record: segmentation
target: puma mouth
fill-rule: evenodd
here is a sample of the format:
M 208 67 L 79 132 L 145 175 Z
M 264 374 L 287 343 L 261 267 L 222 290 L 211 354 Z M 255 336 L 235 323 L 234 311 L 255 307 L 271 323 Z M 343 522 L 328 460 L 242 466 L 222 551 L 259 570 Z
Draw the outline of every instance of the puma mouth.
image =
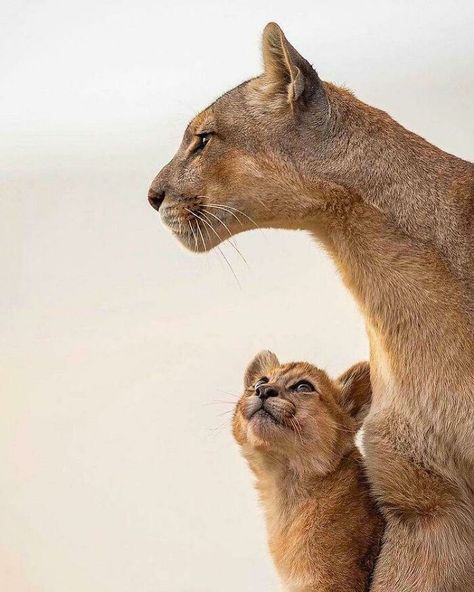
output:
M 221 205 L 203 202 L 200 195 L 193 198 L 182 198 L 171 201 L 165 200 L 160 209 L 161 220 L 179 241 L 188 249 L 195 253 L 207 252 L 239 233 L 250 228 L 245 223 L 247 218 L 251 220 L 247 215 L 233 206 Z
M 193 229 L 190 222 L 190 218 L 182 209 L 173 205 L 169 206 L 165 204 L 160 210 L 161 219 L 163 223 L 179 241 L 192 251 L 196 251 L 200 249 L 195 248 L 196 239 L 194 238 Z
M 181 225 L 179 211 L 175 207 L 171 206 L 164 203 L 160 210 L 160 216 L 162 221 L 172 232 L 179 231 Z
M 167 206 L 164 204 L 160 211 L 162 221 L 165 225 L 173 234 L 185 247 L 193 252 L 198 253 L 206 252 L 223 242 L 232 235 L 230 228 L 221 218 L 219 213 L 215 214 L 211 211 L 205 210 L 204 206 L 188 205 L 180 204 L 179 206 L 173 205 Z

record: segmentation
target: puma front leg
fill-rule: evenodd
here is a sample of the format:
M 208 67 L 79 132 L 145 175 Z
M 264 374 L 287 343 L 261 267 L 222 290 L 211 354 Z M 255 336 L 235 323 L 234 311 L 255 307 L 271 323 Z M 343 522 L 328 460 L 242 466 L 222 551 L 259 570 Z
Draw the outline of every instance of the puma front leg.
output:
M 420 448 L 424 448 L 423 461 L 411 445 L 419 434 L 411 434 L 397 415 L 384 410 L 376 413 L 366 421 L 364 440 L 367 457 L 368 472 L 375 492 L 387 521 L 384 543 L 375 569 L 371 592 L 472 592 L 474 588 L 474 498 L 470 485 L 458 479 L 455 472 L 449 475 L 449 470 L 437 470 L 426 454 L 426 448 L 430 445 L 428 436 Z

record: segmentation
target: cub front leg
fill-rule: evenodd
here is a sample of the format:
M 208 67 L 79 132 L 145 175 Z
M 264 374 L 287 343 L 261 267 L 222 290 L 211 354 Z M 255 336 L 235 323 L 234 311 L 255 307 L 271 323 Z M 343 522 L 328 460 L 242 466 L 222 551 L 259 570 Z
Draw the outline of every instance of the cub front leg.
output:
M 412 441 L 405 422 L 399 421 L 394 414 L 380 412 L 366 420 L 364 442 L 367 458 L 368 473 L 375 493 L 387 521 L 383 546 L 375 568 L 371 592 L 474 592 L 474 496 L 471 488 L 454 469 L 450 475 L 448 468 L 436 469 L 437 463 L 427 452 L 426 441 L 412 435 Z

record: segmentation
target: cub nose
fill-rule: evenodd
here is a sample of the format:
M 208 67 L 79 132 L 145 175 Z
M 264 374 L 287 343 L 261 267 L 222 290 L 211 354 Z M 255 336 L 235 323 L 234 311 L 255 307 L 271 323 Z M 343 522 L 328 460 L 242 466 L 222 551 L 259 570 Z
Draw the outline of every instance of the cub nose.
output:
M 165 197 L 165 192 L 166 191 L 162 190 L 157 191 L 151 188 L 150 187 L 148 194 L 148 200 L 151 206 L 158 211 Z
M 279 390 L 277 386 L 270 384 L 263 384 L 256 389 L 256 395 L 263 401 L 270 397 L 275 397 L 279 395 Z

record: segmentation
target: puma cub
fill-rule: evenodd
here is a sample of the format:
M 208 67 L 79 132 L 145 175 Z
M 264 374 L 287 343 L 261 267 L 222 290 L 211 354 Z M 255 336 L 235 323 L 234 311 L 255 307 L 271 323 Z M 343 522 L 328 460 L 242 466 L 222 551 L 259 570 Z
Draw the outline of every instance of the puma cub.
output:
M 256 477 L 256 484 L 265 512 L 270 550 L 279 574 L 288 590 L 295 592 L 362 592 L 367 590 L 383 534 L 383 521 L 370 494 L 360 453 L 354 444 L 354 437 L 361 420 L 370 404 L 371 396 L 369 364 L 358 363 L 333 382 L 325 372 L 307 363 L 280 364 L 275 354 L 263 350 L 250 364 L 245 375 L 245 392 L 237 404 L 233 420 L 233 434 Z

